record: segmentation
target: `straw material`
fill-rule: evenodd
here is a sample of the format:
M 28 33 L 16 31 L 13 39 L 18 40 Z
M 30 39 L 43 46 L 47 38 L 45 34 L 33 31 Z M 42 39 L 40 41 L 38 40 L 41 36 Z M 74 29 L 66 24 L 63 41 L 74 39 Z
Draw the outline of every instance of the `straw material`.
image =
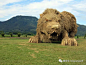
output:
M 38 22 L 36 32 L 37 30 L 36 36 L 34 36 L 29 39 L 29 43 L 39 43 L 46 42 L 50 43 L 56 41 L 63 41 L 61 43 L 62 45 L 77 46 L 78 45 L 76 40 L 74 39 L 75 33 L 76 35 L 78 25 L 76 23 L 76 19 L 74 15 L 70 13 L 65 11 L 61 12 L 60 12 L 55 9 L 47 9 L 41 14 L 40 15 L 40 19 L 36 22 Z

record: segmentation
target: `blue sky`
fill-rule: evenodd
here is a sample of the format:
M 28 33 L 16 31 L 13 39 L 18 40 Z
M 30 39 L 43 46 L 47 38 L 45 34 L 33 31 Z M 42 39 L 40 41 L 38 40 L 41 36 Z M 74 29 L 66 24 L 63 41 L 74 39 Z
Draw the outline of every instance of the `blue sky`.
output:
M 79 24 L 86 25 L 86 0 L 0 0 L 0 21 L 4 21 L 9 19 L 13 17 L 18 15 L 31 16 L 36 16 L 37 18 L 41 17 L 38 15 L 40 14 L 47 8 L 51 8 L 56 9 L 61 12 L 64 11 L 66 11 L 70 12 L 75 15 L 76 19 L 77 19 L 77 23 Z

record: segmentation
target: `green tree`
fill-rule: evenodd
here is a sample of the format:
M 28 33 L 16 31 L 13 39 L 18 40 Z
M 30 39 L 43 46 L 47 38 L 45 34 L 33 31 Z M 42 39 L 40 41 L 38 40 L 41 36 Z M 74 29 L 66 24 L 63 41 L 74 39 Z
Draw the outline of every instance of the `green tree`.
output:
M 2 32 L 4 31 L 0 31 L 0 35 Z
M 21 35 L 21 33 L 16 34 L 18 35 L 19 38 Z
M 27 37 L 27 34 L 24 35 Z
M 77 38 L 79 38 L 79 35 L 77 35 Z
M 11 37 L 13 37 L 13 33 L 9 32 L 11 33 L 9 33 Z
M 19 33 L 17 32 L 13 32 L 13 34 L 17 35 Z
M 33 33 L 28 32 L 27 35 L 31 35 Z
M 2 37 L 5 37 L 5 33 L 3 31 L 1 34 Z
M 85 39 L 86 35 L 86 33 L 84 36 Z

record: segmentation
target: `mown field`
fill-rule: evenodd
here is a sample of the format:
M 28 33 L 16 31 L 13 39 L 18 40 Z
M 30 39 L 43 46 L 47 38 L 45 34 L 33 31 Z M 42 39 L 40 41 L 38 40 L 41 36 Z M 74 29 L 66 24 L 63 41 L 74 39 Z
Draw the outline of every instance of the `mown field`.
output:
M 8 37 L 0 37 L 0 65 L 86 65 L 86 39 L 85 39 L 82 37 L 81 37 L 78 39 L 77 39 L 79 46 L 75 47 L 77 46 L 63 46 L 58 43 L 28 43 L 28 41 L 29 39 L 25 37 L 19 37 L 21 38 L 15 37 L 14 38 Z M 60 61 L 59 63 L 59 59 L 61 59 L 62 61 L 64 60 L 68 60 L 66 61 L 61 63 Z M 75 61 L 81 61 L 82 62 L 73 62 Z M 70 61 L 73 60 L 74 60 L 74 61 Z M 69 59 L 69 63 L 68 61 Z

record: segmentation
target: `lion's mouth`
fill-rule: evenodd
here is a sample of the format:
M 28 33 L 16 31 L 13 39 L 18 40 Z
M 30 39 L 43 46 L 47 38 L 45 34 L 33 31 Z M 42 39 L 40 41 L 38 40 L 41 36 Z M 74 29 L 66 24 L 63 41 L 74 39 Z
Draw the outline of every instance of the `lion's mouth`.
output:
M 52 32 L 54 33 L 50 34 L 49 39 L 57 39 L 58 35 L 56 32 Z
M 57 36 L 59 35 L 55 32 L 54 32 L 49 36 L 55 37 L 53 36 Z

